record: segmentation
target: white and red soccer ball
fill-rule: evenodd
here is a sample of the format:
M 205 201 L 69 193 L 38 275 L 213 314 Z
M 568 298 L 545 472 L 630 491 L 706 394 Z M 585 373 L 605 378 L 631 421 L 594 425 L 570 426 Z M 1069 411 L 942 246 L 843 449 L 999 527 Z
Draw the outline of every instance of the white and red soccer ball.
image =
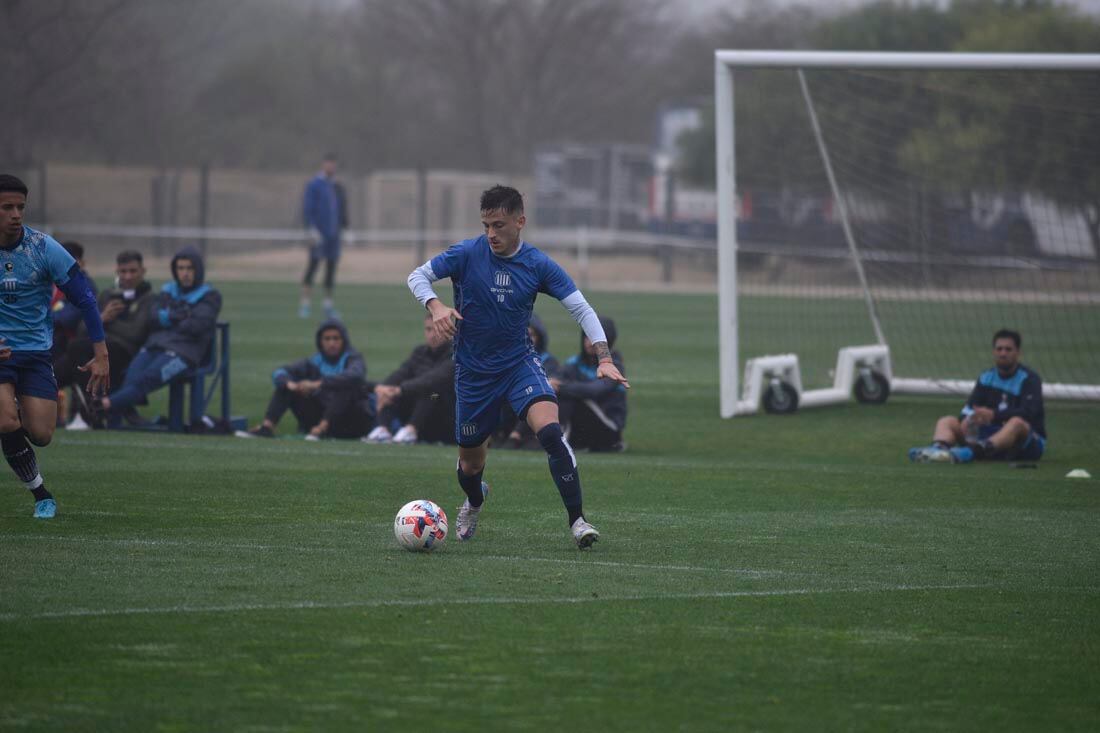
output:
M 444 543 L 448 532 L 448 519 L 443 509 L 432 501 L 420 499 L 412 501 L 404 505 L 398 512 L 394 521 L 394 533 L 399 545 L 410 551 L 430 551 L 437 548 Z

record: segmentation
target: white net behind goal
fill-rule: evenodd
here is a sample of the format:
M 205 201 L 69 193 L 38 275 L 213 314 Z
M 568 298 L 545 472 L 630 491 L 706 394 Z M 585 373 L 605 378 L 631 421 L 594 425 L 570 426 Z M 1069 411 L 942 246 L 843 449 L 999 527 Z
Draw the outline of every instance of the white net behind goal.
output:
M 880 334 L 890 348 L 896 388 L 964 390 L 990 361 L 991 334 L 1002 327 L 1023 333 L 1023 361 L 1040 372 L 1045 382 L 1071 386 L 1062 396 L 1097 397 L 1100 373 L 1100 71 L 899 70 L 866 68 L 738 69 L 733 69 L 737 230 L 737 348 L 741 360 L 765 354 L 797 353 L 806 389 L 830 385 L 839 348 L 876 342 Z M 834 170 L 835 189 L 828 179 L 825 155 Z M 842 216 L 846 211 L 850 236 L 846 235 Z

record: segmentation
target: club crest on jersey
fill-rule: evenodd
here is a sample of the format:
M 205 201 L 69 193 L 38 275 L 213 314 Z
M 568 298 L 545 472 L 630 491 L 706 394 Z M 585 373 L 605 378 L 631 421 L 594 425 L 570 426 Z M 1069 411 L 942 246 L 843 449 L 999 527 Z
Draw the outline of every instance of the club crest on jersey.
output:
M 14 264 L 9 261 L 5 263 L 5 270 L 10 273 L 14 270 Z
M 514 290 L 510 288 L 511 281 L 509 272 L 503 270 L 499 270 L 494 273 L 493 279 L 494 281 L 494 286 L 490 288 L 490 292 L 494 295 L 497 303 L 505 303 L 505 296 L 514 294 Z

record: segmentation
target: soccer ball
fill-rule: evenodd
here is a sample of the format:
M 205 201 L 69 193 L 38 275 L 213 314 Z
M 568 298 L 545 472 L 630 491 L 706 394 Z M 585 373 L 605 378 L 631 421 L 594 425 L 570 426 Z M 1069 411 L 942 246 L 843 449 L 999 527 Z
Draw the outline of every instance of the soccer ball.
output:
M 448 533 L 448 520 L 446 514 L 442 508 L 430 500 L 414 500 L 404 505 L 398 512 L 394 521 L 394 533 L 399 545 L 410 551 L 430 551 L 442 545 Z

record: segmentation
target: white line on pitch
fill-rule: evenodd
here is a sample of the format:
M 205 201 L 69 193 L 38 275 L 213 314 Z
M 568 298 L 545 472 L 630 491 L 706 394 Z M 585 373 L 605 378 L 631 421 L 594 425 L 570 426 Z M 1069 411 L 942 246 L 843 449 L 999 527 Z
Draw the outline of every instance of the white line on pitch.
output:
M 572 560 L 555 558 L 522 557 L 516 556 L 486 555 L 477 558 L 483 560 L 516 561 L 565 564 L 575 566 L 593 565 L 620 568 L 668 571 L 703 572 L 729 573 L 754 577 L 770 577 L 789 574 L 784 571 L 774 570 L 762 570 L 738 568 L 729 568 L 698 566 L 625 563 L 611 561 L 591 560 Z
M 283 550 L 297 552 L 337 552 L 348 548 L 316 546 L 289 546 L 254 543 L 229 543 L 182 540 L 126 538 L 110 538 L 79 536 L 20 535 L 7 538 L 11 540 L 20 539 L 128 546 L 157 547 L 189 547 L 214 550 L 223 549 L 268 551 L 273 550 Z M 513 562 L 536 562 L 568 565 L 578 567 L 590 565 L 616 568 L 676 572 L 708 572 L 733 574 L 751 577 L 772 577 L 790 574 L 785 571 L 681 565 L 628 563 L 600 560 L 572 560 L 568 559 L 497 555 L 486 555 L 477 558 L 483 560 Z
M 595 595 L 553 598 L 490 597 L 480 598 L 432 599 L 379 599 L 333 603 L 310 601 L 298 601 L 264 604 L 237 604 L 213 606 L 196 606 L 182 605 L 163 607 L 134 607 L 114 609 L 72 609 L 64 611 L 47 611 L 24 615 L 9 613 L 0 614 L 0 621 L 5 621 L 137 615 L 175 614 L 231 613 L 264 611 L 370 609 L 368 608 L 492 605 L 532 605 L 675 600 L 693 600 L 821 595 L 843 593 L 868 593 L 975 589 L 993 586 L 967 584 L 963 585 L 891 586 L 823 589 L 804 588 L 751 591 L 727 591 L 662 594 L 636 594 L 601 596 Z

